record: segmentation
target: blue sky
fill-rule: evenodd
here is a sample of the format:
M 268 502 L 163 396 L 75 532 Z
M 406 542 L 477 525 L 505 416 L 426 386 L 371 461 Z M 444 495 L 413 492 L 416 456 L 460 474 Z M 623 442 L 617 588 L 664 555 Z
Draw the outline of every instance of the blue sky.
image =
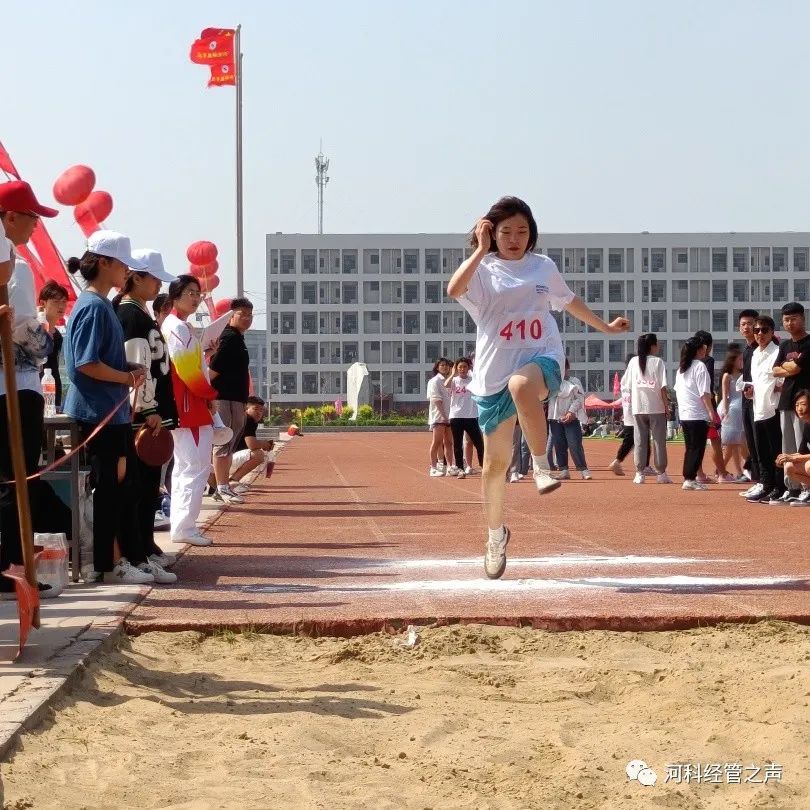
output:
M 189 45 L 204 27 L 243 25 L 246 285 L 264 310 L 264 233 L 316 230 L 314 159 L 321 136 L 332 163 L 326 195 L 326 232 L 464 231 L 504 192 L 525 197 L 545 231 L 807 230 L 810 217 L 806 35 L 810 25 L 810 3 L 781 1 L 575 2 L 427 0 L 272 3 L 195 0 L 125 3 L 50 0 L 36 4 L 2 4 L 5 74 L 0 140 L 44 199 L 61 170 L 78 162 L 94 166 L 100 188 L 111 191 L 116 205 L 108 224 L 131 235 L 134 245 L 161 249 L 172 272 L 185 270 L 184 248 L 195 239 L 210 239 L 219 245 L 223 293 L 234 292 L 234 89 L 206 87 L 207 69 L 188 62 Z M 51 229 L 64 255 L 82 251 L 82 237 L 67 208 Z

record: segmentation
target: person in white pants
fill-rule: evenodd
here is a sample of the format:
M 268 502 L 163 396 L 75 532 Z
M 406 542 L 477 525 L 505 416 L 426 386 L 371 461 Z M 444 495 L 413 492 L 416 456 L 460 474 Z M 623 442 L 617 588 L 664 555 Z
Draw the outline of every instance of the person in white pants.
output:
M 211 545 L 212 540 L 200 532 L 196 525 L 206 484 L 212 468 L 213 430 L 213 401 L 217 395 L 208 378 L 200 342 L 187 322 L 187 318 L 197 310 L 202 296 L 198 280 L 191 275 L 181 275 L 169 285 L 169 300 L 173 309 L 162 324 L 162 332 L 167 345 L 171 364 L 172 383 L 178 412 L 178 428 L 172 432 L 174 441 L 174 467 L 172 477 L 171 522 L 171 538 L 173 542 L 202 546 Z

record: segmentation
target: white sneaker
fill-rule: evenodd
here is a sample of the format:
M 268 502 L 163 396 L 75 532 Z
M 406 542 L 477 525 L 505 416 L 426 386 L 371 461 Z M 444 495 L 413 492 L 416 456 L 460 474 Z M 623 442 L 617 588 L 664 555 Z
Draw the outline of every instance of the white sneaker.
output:
M 539 469 L 534 471 L 533 476 L 537 489 L 540 494 L 546 494 L 558 489 L 561 485 L 560 481 L 552 478 L 548 470 Z
M 503 574 L 506 567 L 506 548 L 508 544 L 510 536 L 509 529 L 504 526 L 504 531 L 503 538 L 498 541 L 487 539 L 484 565 L 486 576 L 491 579 L 499 579 Z
M 662 484 L 672 484 L 673 482 L 666 472 L 657 475 L 657 483 Z
M 457 474 L 455 476 L 459 479 L 465 479 L 467 475 L 464 469 L 459 469 Z
M 561 470 L 553 471 L 549 473 L 550 477 L 558 481 L 567 480 L 571 480 L 570 471 L 566 469 Z
M 700 483 L 695 480 L 685 480 L 682 486 L 682 490 L 693 491 L 704 491 L 708 490 L 708 486 L 706 484 Z
M 803 490 L 798 497 L 792 500 L 789 505 L 792 507 L 810 507 L 810 490 Z
M 742 497 L 749 498 L 754 497 L 760 495 L 764 491 L 764 487 L 761 483 L 757 483 L 752 486 L 748 490 L 738 493 Z
M 439 469 L 438 467 L 430 467 L 429 472 L 429 477 L 444 477 L 444 471 Z
M 170 525 L 170 519 L 160 510 L 155 513 L 154 520 L 154 530 L 159 530 L 164 529 Z
M 148 562 L 142 563 L 137 566 L 138 570 L 152 575 L 156 584 L 174 584 L 177 580 L 177 575 L 173 573 L 165 571 L 160 565 L 150 559 Z
M 112 571 L 103 573 L 103 582 L 106 584 L 149 584 L 155 582 L 155 577 L 150 573 L 141 570 L 131 565 L 126 558 L 121 558 L 114 566 Z
M 227 486 L 219 486 L 217 492 L 222 497 L 225 502 L 233 504 L 242 504 L 245 502 L 243 498 Z
M 460 470 L 457 466 L 451 465 L 446 471 L 446 475 L 453 477 L 457 476 Z
M 645 475 L 641 472 L 637 472 L 634 476 L 633 483 L 636 484 L 645 484 Z
M 620 461 L 618 459 L 614 459 L 609 465 L 609 469 L 617 476 L 624 476 L 625 474 Z
M 172 542 L 180 544 L 186 544 L 194 546 L 204 547 L 212 545 L 213 543 L 212 539 L 201 533 L 198 528 L 184 537 L 172 537 Z
M 648 466 L 644 468 L 642 472 L 645 476 L 649 476 L 656 475 L 657 473 L 655 469 L 648 465 Z
M 472 467 L 470 465 L 466 465 L 468 466 L 465 466 L 464 471 L 466 475 L 472 475 L 474 471 Z
M 446 475 L 446 464 L 441 462 L 440 462 L 436 465 L 436 468 L 440 471 L 442 475 Z
M 229 484 L 229 488 L 238 495 L 242 495 L 247 493 L 250 489 L 250 485 L 240 483 Z
M 517 473 L 512 473 L 510 476 L 510 483 L 515 483 L 519 482 L 521 478 L 519 474 Z
M 588 470 L 587 468 L 580 471 L 581 476 L 583 480 L 592 480 L 593 476 L 589 469 Z
M 172 554 L 163 553 L 159 555 L 149 555 L 148 560 L 150 562 L 156 562 L 163 569 L 169 568 L 175 564 L 177 560 L 176 555 Z

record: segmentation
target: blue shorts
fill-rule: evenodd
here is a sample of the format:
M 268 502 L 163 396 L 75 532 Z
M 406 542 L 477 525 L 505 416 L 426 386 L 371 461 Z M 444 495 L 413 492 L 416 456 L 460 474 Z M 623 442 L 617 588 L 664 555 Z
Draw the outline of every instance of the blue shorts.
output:
M 493 395 L 472 397 L 478 408 L 478 421 L 483 433 L 487 435 L 492 433 L 500 424 L 516 414 L 517 410 L 507 384 L 505 388 Z M 553 358 L 542 356 L 538 356 L 527 362 L 537 364 L 543 374 L 550 396 L 559 390 L 562 379 L 559 363 Z

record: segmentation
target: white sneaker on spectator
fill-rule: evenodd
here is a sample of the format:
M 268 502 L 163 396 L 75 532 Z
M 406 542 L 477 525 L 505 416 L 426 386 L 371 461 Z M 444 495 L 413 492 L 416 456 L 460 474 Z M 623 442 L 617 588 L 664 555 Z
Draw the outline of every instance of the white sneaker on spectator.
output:
M 218 494 L 222 497 L 225 502 L 233 504 L 243 504 L 245 500 L 228 486 L 218 486 L 217 490 Z
M 609 465 L 609 469 L 617 476 L 624 476 L 625 474 L 620 461 L 618 459 L 614 459 Z
M 565 480 L 571 480 L 570 471 L 567 469 L 561 469 L 556 471 L 550 472 L 550 477 L 558 481 Z
M 444 471 L 439 469 L 438 467 L 430 467 L 429 472 L 429 477 L 444 477 Z
M 469 465 L 466 465 L 464 469 L 465 474 L 468 475 L 472 475 L 474 472 L 473 468 Z
M 586 468 L 582 470 L 581 469 L 580 473 L 583 480 L 591 480 L 593 477 L 591 471 Z
M 452 477 L 456 477 L 460 471 L 459 467 L 452 465 L 446 469 L 446 474 Z
M 510 483 L 516 483 L 520 481 L 521 479 L 519 474 L 515 472 L 512 472 L 510 476 Z
M 240 483 L 241 482 L 237 482 L 229 484 L 230 489 L 234 492 L 239 495 L 243 495 L 250 491 L 250 487 L 248 484 Z
M 672 484 L 673 482 L 666 472 L 657 475 L 657 483 L 662 484 Z
M 748 498 L 757 496 L 761 494 L 764 490 L 764 486 L 760 483 L 756 483 L 747 490 L 737 493 L 742 497 Z
M 156 584 L 174 584 L 177 580 L 177 575 L 166 571 L 158 564 L 151 559 L 147 562 L 137 565 L 138 570 L 152 575 Z
M 442 475 L 446 474 L 446 464 L 441 462 L 437 463 L 436 468 L 440 471 Z
M 155 578 L 152 574 L 141 570 L 131 565 L 127 559 L 122 557 L 114 566 L 112 571 L 105 572 L 103 576 L 103 582 L 106 584 L 150 584 L 155 582 Z
M 155 514 L 154 521 L 154 530 L 159 530 L 167 528 L 170 524 L 170 519 L 164 514 L 162 510 L 158 510 Z
M 191 532 L 184 536 L 171 538 L 173 542 L 180 544 L 185 544 L 202 547 L 210 546 L 214 543 L 211 538 L 203 534 L 196 528 Z
M 683 490 L 692 491 L 703 491 L 708 490 L 708 486 L 695 480 L 684 480 L 682 487 Z
M 652 476 L 657 474 L 656 470 L 652 467 L 648 465 L 642 471 L 645 476 Z
M 718 475 L 717 480 L 718 483 L 736 483 L 736 479 L 734 475 L 730 473 L 727 473 L 722 475 Z
M 465 470 L 460 468 L 455 476 L 459 479 L 465 479 L 467 475 L 465 471 Z
M 560 481 L 553 478 L 548 470 L 538 469 L 534 471 L 533 475 L 537 490 L 541 494 L 546 494 L 558 489 L 561 485 Z
M 790 507 L 805 507 L 810 506 L 810 490 L 802 490 L 798 497 L 790 502 Z
M 633 483 L 636 484 L 645 484 L 645 477 L 643 472 L 636 472 L 634 476 Z
M 150 562 L 155 562 L 163 568 L 169 568 L 175 564 L 177 560 L 176 555 L 172 554 L 163 553 L 159 555 L 149 555 L 148 560 Z

